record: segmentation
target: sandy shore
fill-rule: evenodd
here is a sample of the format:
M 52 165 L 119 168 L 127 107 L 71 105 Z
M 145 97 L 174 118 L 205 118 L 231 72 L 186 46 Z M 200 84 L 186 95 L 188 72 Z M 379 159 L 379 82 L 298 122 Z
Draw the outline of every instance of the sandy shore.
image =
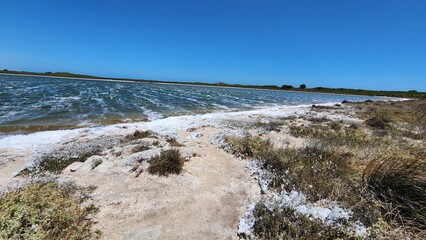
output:
M 224 151 L 221 146 L 225 135 L 242 136 L 246 134 L 264 135 L 274 141 L 276 145 L 302 145 L 303 140 L 292 137 L 286 130 L 285 120 L 307 125 L 306 118 L 325 118 L 353 122 L 361 121 L 348 116 L 348 108 L 325 112 L 312 111 L 310 106 L 284 106 L 243 112 L 216 113 L 203 115 L 174 117 L 141 123 L 122 124 L 103 127 L 57 131 L 41 132 L 25 135 L 10 136 L 0 140 L 0 189 L 4 190 L 26 182 L 29 178 L 14 175 L 35 161 L 39 155 L 66 146 L 75 146 L 89 142 L 94 145 L 98 141 L 113 142 L 102 153 L 88 158 L 85 162 L 73 163 L 57 176 L 58 181 L 63 182 L 71 181 L 83 186 L 95 185 L 97 189 L 93 192 L 93 203 L 99 207 L 100 211 L 96 216 L 96 228 L 102 230 L 102 239 L 238 239 L 237 232 L 240 220 L 249 205 L 260 198 L 261 192 L 258 182 L 247 167 L 247 161 L 238 158 Z M 183 173 L 166 177 L 152 175 L 145 171 L 138 174 L 133 170 L 137 160 L 157 155 L 163 149 L 178 148 L 187 160 L 184 165 Z M 139 140 L 149 144 L 150 150 L 139 152 L 132 151 L 137 143 L 114 144 L 115 139 L 121 139 L 136 131 L 153 131 L 153 136 Z M 273 122 L 277 120 L 284 121 L 279 132 L 257 127 L 261 123 Z M 167 142 L 172 137 L 183 145 L 176 147 Z M 97 159 L 101 159 L 101 164 L 93 168 L 93 162 Z

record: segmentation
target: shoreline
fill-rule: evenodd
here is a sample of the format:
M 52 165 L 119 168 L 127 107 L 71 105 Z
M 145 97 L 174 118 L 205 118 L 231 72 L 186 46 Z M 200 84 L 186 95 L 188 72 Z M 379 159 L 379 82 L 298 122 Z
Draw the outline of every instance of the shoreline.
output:
M 147 121 L 121 123 L 104 125 L 88 126 L 80 126 L 76 125 L 64 129 L 44 130 L 14 134 L 7 134 L 0 135 L 0 148 L 5 147 L 12 147 L 20 142 L 32 142 L 38 140 L 31 137 L 39 137 L 45 140 L 49 139 L 53 140 L 52 135 L 59 134 L 55 137 L 60 138 L 65 136 L 87 131 L 102 134 L 111 130 L 117 129 L 145 127 L 148 128 L 160 127 L 160 129 L 169 128 L 183 129 L 186 127 L 179 127 L 182 126 L 198 126 L 211 123 L 216 124 L 221 121 L 232 120 L 235 116 L 239 121 L 250 120 L 250 116 L 255 115 L 267 117 L 288 117 L 293 114 L 300 114 L 306 112 L 312 105 L 321 106 L 332 106 L 336 104 L 341 104 L 338 102 L 328 102 L 330 103 L 314 104 L 286 105 L 263 107 L 249 110 L 233 111 L 225 112 L 221 111 L 199 114 L 173 116 Z M 45 141 L 43 144 L 58 143 L 59 141 Z M 166 135 L 170 134 L 174 136 L 174 133 L 167 132 Z M 23 145 L 26 147 L 33 148 L 27 145 Z
M 255 226 L 263 223 L 256 220 L 269 219 L 269 212 L 254 211 L 259 207 L 268 206 L 296 213 L 282 218 L 271 218 L 283 225 L 290 223 L 298 223 L 297 230 L 303 231 L 312 227 L 311 222 L 323 233 L 332 234 L 331 230 L 366 239 L 374 232 L 374 224 L 365 220 L 364 215 L 375 217 L 375 212 L 370 207 L 378 208 L 376 202 L 366 205 L 354 205 L 351 198 L 362 199 L 370 194 L 360 196 L 358 190 L 348 187 L 340 190 L 349 193 L 341 200 L 332 194 L 334 187 L 350 186 L 362 176 L 364 166 L 376 156 L 370 156 L 369 152 L 378 153 L 389 150 L 389 145 L 402 147 L 406 146 L 399 139 L 411 136 L 410 141 L 418 144 L 417 149 L 423 149 L 424 141 L 415 140 L 416 136 L 389 129 L 389 134 L 402 134 L 392 139 L 377 135 L 366 120 L 375 115 L 371 107 L 392 108 L 398 114 L 416 116 L 417 109 L 423 109 L 424 102 L 418 101 L 396 102 L 382 101 L 339 104 L 331 103 L 273 107 L 246 111 L 178 116 L 138 123 L 120 124 L 80 129 L 37 132 L 25 135 L 15 135 L 0 139 L 0 194 L 39 181 L 54 181 L 60 184 L 73 183 L 80 187 L 92 187 L 91 200 L 100 210 L 94 217 L 94 228 L 102 232 L 102 239 L 153 237 L 157 239 L 183 238 L 189 235 L 197 238 L 238 239 L 253 236 L 261 236 Z M 149 170 L 153 160 L 167 151 L 178 151 L 184 161 L 182 172 L 160 177 Z M 357 167 L 352 169 L 351 165 L 329 164 L 333 161 L 341 161 L 342 157 L 349 157 L 349 162 L 355 161 Z M 272 184 L 276 177 L 295 184 L 276 188 Z M 324 180 L 331 176 L 330 186 L 318 180 L 316 173 Z M 287 159 L 298 161 L 296 165 L 287 165 Z M 315 174 L 306 173 L 300 169 L 314 169 Z M 369 108 L 371 116 L 361 115 Z M 318 192 L 327 194 L 317 200 Z M 341 221 L 345 220 L 345 228 L 339 228 Z M 383 152 L 383 157 L 395 152 Z M 278 160 L 286 164 L 272 164 Z M 401 109 L 409 108 L 406 112 L 400 113 Z M 309 221 L 299 222 L 309 216 Z M 298 185 L 299 182 L 313 184 Z M 342 171 L 341 167 L 352 171 Z
M 211 119 L 217 118 L 218 119 L 227 118 L 234 115 L 244 116 L 248 118 L 250 114 L 255 114 L 266 115 L 279 109 L 283 110 L 284 109 L 288 110 L 293 109 L 299 110 L 309 108 L 314 105 L 319 106 L 332 106 L 338 104 L 343 104 L 340 102 L 325 102 L 327 103 L 308 104 L 288 105 L 262 106 L 247 110 L 239 109 L 241 110 L 233 110 L 227 111 L 221 110 L 203 113 L 171 116 L 149 120 L 145 119 L 124 121 L 110 124 L 79 125 L 81 124 L 62 126 L 38 125 L 33 126 L 29 125 L 25 125 L 24 129 L 13 130 L 9 132 L 0 132 L 0 149 L 2 146 L 1 144 L 3 139 L 13 136 L 24 136 L 38 133 L 47 132 L 76 131 L 81 131 L 93 129 L 105 129 L 111 127 L 127 127 L 136 125 L 142 125 L 150 123 L 153 124 L 157 122 L 169 122 L 175 120 L 179 121 L 181 119 L 196 119 L 205 117 Z M 391 98 L 384 101 L 408 101 L 412 99 Z M 35 130 L 26 131 L 25 129 L 35 127 Z M 16 128 L 15 126 L 11 126 L 11 128 Z

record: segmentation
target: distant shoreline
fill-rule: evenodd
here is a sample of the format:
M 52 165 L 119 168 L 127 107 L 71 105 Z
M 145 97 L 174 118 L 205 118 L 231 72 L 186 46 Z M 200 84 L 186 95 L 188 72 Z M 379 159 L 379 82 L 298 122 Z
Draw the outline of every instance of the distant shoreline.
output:
M 166 82 L 145 80 L 126 80 L 103 78 L 94 78 L 72 77 L 53 76 L 43 75 L 22 74 L 10 73 L 0 73 L 0 75 L 20 76 L 29 77 L 52 78 L 70 79 L 74 79 L 88 81 L 98 81 L 113 82 L 136 83 L 150 84 L 167 85 L 189 86 L 204 87 L 226 88 L 239 89 L 257 90 L 276 91 L 283 91 L 288 92 L 310 94 L 310 93 L 321 94 L 343 95 L 352 96 L 378 97 L 389 98 L 396 98 L 398 97 L 378 96 L 371 95 L 353 94 L 338 93 L 326 92 L 304 91 L 282 89 L 259 88 L 251 87 L 226 86 L 210 84 L 206 84 L 184 83 Z M 399 98 L 406 99 L 401 97 Z
M 243 89 L 264 90 L 283 91 L 303 93 L 333 94 L 355 96 L 360 96 L 383 97 L 412 99 L 419 98 L 426 98 L 426 92 L 408 91 L 385 91 L 371 90 L 355 89 L 333 88 L 327 88 L 321 87 L 301 89 L 297 88 L 284 89 L 274 85 L 242 85 L 238 84 L 216 83 L 188 82 L 163 81 L 157 80 L 136 79 L 114 78 L 99 77 L 95 76 L 67 73 L 43 73 L 11 71 L 0 70 L 0 75 L 35 77 L 60 78 L 63 79 L 74 79 L 90 81 L 100 81 L 113 82 L 134 83 L 159 84 L 164 84 L 186 86 L 200 86 L 209 87 L 230 88 Z M 68 75 L 66 76 L 60 76 L 62 75 Z

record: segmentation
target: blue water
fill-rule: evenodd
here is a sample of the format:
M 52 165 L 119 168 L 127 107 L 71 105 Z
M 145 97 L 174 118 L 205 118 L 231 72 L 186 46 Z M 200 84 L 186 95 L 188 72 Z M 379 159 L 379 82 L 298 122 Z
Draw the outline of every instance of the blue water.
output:
M 218 111 L 246 110 L 255 108 L 282 105 L 314 104 L 332 102 L 340 102 L 344 100 L 354 101 L 375 100 L 381 98 L 330 94 L 323 94 L 262 90 L 163 84 L 116 82 L 55 78 L 0 75 L 0 132 L 28 130 L 35 126 L 66 128 L 73 126 L 85 126 L 110 124 L 119 122 L 136 121 L 179 115 L 197 114 Z

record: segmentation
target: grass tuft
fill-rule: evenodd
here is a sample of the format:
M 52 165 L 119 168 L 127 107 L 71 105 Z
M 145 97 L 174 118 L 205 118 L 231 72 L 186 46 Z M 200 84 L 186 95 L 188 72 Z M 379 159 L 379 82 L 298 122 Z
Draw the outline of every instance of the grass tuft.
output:
M 305 137 L 321 141 L 326 143 L 337 147 L 344 146 L 360 148 L 369 147 L 376 147 L 385 145 L 389 143 L 388 139 L 369 135 L 359 130 L 351 128 L 347 129 L 342 129 L 336 126 L 334 124 L 327 128 L 320 128 L 301 126 L 290 126 L 290 134 L 296 137 Z
M 148 138 L 148 137 L 152 136 L 152 132 L 148 131 L 142 131 L 136 130 L 135 132 L 126 136 L 125 139 L 127 141 L 131 141 L 140 139 L 144 138 Z
M 149 173 L 154 174 L 161 176 L 167 176 L 170 174 L 177 174 L 181 173 L 185 161 L 178 150 L 176 149 L 170 149 L 172 150 L 161 151 L 160 155 L 152 158 L 148 161 L 150 165 L 149 164 L 148 171 Z
M 384 130 L 390 127 L 389 123 L 391 122 L 389 119 L 383 116 L 375 116 L 375 117 L 368 119 L 365 122 L 367 125 L 373 128 L 380 129 L 380 130 Z
M 423 148 L 423 151 L 417 152 L 414 155 L 406 152 L 394 152 L 373 160 L 370 163 L 365 170 L 364 177 L 370 190 L 374 192 L 379 200 L 386 204 L 390 204 L 392 210 L 390 215 L 398 222 L 404 225 L 408 224 L 422 230 L 426 230 L 426 153 Z
M 225 140 L 229 145 L 229 149 L 231 153 L 236 154 L 244 158 L 252 158 L 258 156 L 263 152 L 267 152 L 269 150 L 273 148 L 273 144 L 268 140 L 266 140 L 266 141 L 259 137 L 245 137 L 241 138 L 231 137 L 227 136 L 226 138 L 225 136 Z
M 170 137 L 172 138 L 167 138 L 166 141 L 173 147 L 183 147 L 184 145 L 178 142 L 176 138 Z
M 143 142 L 139 144 L 134 147 L 133 147 L 132 151 L 133 153 L 145 151 L 150 149 L 149 145 L 145 142 Z

